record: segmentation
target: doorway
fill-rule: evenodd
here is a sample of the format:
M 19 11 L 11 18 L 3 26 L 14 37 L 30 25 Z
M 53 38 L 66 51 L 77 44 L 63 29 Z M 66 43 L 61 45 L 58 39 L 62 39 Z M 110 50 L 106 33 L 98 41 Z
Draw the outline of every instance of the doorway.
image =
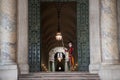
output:
M 56 10 L 53 4 L 57 1 L 54 0 L 54 1 L 47 0 L 49 1 L 39 0 L 29 0 L 28 3 L 29 8 L 28 13 L 29 19 L 28 23 L 29 27 L 28 33 L 29 37 L 28 45 L 29 49 L 29 53 L 28 57 L 29 67 L 30 72 L 37 72 L 41 71 L 41 64 L 45 64 L 47 67 L 48 69 L 49 65 L 48 62 L 49 58 L 48 54 L 51 49 L 55 47 L 61 46 L 61 42 L 57 42 L 56 44 L 55 36 L 57 29 L 57 15 L 56 17 L 57 13 Z M 67 1 L 61 0 L 58 1 L 65 3 L 66 7 L 63 7 L 63 13 L 61 14 L 65 13 L 65 14 L 61 19 L 61 21 L 64 21 L 61 24 L 63 31 L 61 31 L 63 34 L 65 46 L 67 46 L 67 42 L 70 41 L 72 41 L 74 45 L 75 52 L 74 53 L 75 61 L 78 65 L 78 71 L 89 71 L 90 56 L 89 49 L 89 0 L 69 0 Z M 44 2 L 45 4 L 44 8 L 43 6 L 42 8 Z M 46 11 L 45 12 L 45 15 L 44 13 L 42 10 Z M 51 5 L 52 3 L 52 7 L 48 7 Z M 47 27 L 42 27 L 45 26 Z M 68 10 L 70 11 L 67 11 Z

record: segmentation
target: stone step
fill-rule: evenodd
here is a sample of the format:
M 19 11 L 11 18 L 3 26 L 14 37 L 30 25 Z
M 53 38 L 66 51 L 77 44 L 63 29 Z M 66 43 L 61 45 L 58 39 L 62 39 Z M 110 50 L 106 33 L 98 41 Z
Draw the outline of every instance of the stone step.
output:
M 39 73 L 33 73 L 21 75 L 19 75 L 19 80 L 100 80 L 98 75 L 96 74 L 91 74 L 86 72 L 82 73 L 84 72 L 80 73 L 82 72 L 43 72 Z

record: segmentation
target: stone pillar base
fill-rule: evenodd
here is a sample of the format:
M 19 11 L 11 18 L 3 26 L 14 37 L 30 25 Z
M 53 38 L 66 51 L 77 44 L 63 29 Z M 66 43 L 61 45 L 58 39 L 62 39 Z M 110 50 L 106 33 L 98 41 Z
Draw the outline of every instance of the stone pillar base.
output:
M 106 65 L 108 64 L 104 65 L 106 64 L 102 65 L 100 71 L 99 70 L 99 75 L 101 80 L 120 80 L 120 65 Z
M 28 74 L 29 72 L 29 68 L 28 64 L 19 64 L 19 70 L 20 74 Z
M 11 65 L 13 64 L 9 65 L 0 65 L 0 80 L 18 80 L 17 77 L 18 79 L 18 74 L 17 65 Z
M 89 72 L 91 73 L 95 73 L 95 74 L 99 72 L 100 64 L 90 64 L 89 67 Z

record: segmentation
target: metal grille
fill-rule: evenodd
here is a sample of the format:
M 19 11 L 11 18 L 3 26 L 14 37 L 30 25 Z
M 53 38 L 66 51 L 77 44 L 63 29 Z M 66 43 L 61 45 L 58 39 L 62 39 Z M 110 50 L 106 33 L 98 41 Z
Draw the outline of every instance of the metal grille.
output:
M 28 39 L 29 37 L 29 44 L 28 42 L 29 46 L 28 45 L 29 49 L 28 51 L 29 53 L 28 59 L 29 65 L 29 71 L 32 72 L 39 72 L 41 69 L 41 63 L 40 58 L 41 60 L 40 56 L 41 58 L 40 51 L 40 0 L 28 0 L 28 7 L 29 5 L 28 14 L 28 22 L 29 28 L 28 32 L 29 36 Z
M 81 71 L 88 71 L 89 69 L 90 59 L 89 44 L 89 0 L 79 0 L 79 2 L 77 4 L 77 43 L 78 57 L 78 70 Z

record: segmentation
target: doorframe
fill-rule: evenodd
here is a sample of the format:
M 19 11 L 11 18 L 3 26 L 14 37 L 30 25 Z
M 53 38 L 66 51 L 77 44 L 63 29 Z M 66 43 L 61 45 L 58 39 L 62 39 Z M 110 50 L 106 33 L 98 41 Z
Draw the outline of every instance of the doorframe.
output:
M 26 44 L 28 41 L 28 0 L 18 0 L 18 4 L 17 7 L 18 5 L 17 15 L 18 19 L 17 20 L 17 41 L 18 39 L 17 44 L 17 61 L 20 75 L 21 74 L 25 74 L 29 73 L 28 59 L 28 45 Z M 89 0 L 89 34 L 90 38 L 89 36 L 90 44 L 90 60 L 89 71 L 92 73 L 98 73 L 99 69 L 99 66 L 101 62 L 101 53 L 100 38 L 100 12 L 99 13 L 100 7 L 100 0 Z M 24 35 L 21 33 L 25 32 Z

